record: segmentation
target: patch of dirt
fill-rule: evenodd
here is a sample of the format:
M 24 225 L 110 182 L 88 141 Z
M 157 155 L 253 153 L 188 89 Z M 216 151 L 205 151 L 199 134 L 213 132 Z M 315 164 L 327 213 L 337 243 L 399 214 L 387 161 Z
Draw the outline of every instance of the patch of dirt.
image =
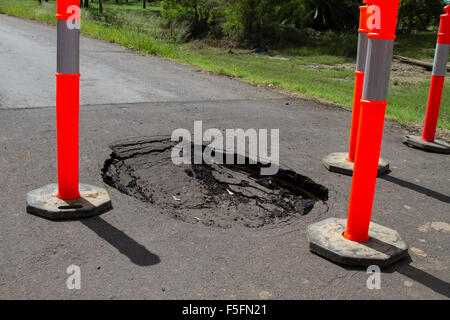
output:
M 397 81 L 405 83 L 415 83 L 430 80 L 431 72 L 422 67 L 408 64 L 397 61 L 392 61 L 390 82 Z M 310 69 L 325 70 L 339 71 L 340 70 L 348 70 L 355 71 L 355 63 L 346 63 L 344 64 L 329 65 L 321 64 L 307 64 L 306 67 Z
M 275 176 L 260 176 L 259 172 L 263 164 L 250 164 L 247 157 L 245 164 L 239 165 L 198 164 L 178 165 L 173 164 L 171 157 L 172 148 L 178 143 L 170 141 L 170 137 L 152 137 L 138 140 L 121 142 L 111 146 L 112 151 L 110 158 L 106 160 L 102 172 L 102 177 L 107 184 L 126 194 L 145 202 L 155 204 L 163 209 L 162 213 L 168 214 L 175 219 L 222 228 L 230 228 L 238 225 L 255 228 L 300 218 L 312 210 L 316 201 L 328 201 L 328 189 L 314 182 L 309 178 L 289 170 L 280 169 Z M 194 154 L 192 145 L 192 164 Z
M 394 60 L 392 63 L 391 72 L 391 81 L 395 81 L 395 80 L 406 83 L 415 83 L 423 81 L 430 81 L 431 77 L 431 72 L 422 67 L 408 64 L 399 62 Z

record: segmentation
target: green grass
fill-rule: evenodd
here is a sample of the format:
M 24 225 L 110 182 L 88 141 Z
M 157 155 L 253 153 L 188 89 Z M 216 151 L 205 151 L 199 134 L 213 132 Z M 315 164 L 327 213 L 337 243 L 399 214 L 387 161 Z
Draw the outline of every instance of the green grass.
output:
M 428 60 L 433 60 L 434 56 L 437 38 L 437 30 L 426 32 L 417 32 L 410 34 L 400 34 L 397 38 L 395 44 L 394 54 L 405 56 L 410 58 Z
M 92 4 L 93 9 L 82 11 L 82 33 L 95 38 L 103 39 L 146 54 L 156 54 L 163 57 L 195 66 L 215 73 L 237 77 L 250 84 L 271 84 L 283 89 L 289 90 L 303 97 L 317 99 L 351 108 L 352 104 L 354 71 L 350 68 L 344 68 L 343 64 L 354 63 L 354 53 L 356 41 L 356 35 L 338 35 L 331 33 L 309 39 L 304 45 L 293 47 L 269 47 L 271 55 L 289 60 L 269 59 L 265 56 L 252 54 L 249 50 L 233 49 L 234 54 L 228 54 L 228 48 L 208 46 L 208 41 L 197 41 L 181 44 L 166 39 L 173 39 L 172 32 L 161 27 L 159 13 L 161 9 L 159 3 L 153 3 L 144 10 L 141 2 L 129 0 L 128 4 L 123 0 L 118 6 L 111 0 L 104 3 L 105 15 L 99 15 L 96 10 L 97 1 Z M 414 82 L 392 78 L 389 94 L 389 103 L 386 116 L 403 124 L 414 123 L 422 123 L 424 118 L 429 86 L 429 76 Z M 38 0 L 0 0 L 0 12 L 29 19 L 55 24 L 55 1 L 38 5 Z M 437 32 L 431 31 L 409 35 L 400 35 L 396 41 L 395 53 L 401 55 L 417 59 L 433 59 Z M 446 81 L 438 126 L 450 130 L 450 83 Z
M 111 0 L 105 1 L 103 1 L 104 8 L 107 8 L 107 10 L 117 11 L 138 12 L 143 12 L 143 1 L 130 0 L 127 2 L 124 0 L 119 0 L 119 3 L 116 3 L 115 0 Z M 162 10 L 161 2 L 157 1 L 155 2 L 146 3 L 146 7 L 145 12 L 155 12 L 160 13 Z M 95 0 L 95 2 L 90 4 L 95 8 L 98 8 L 98 2 L 99 1 Z
M 197 50 L 191 48 L 187 45 L 185 45 L 189 54 L 185 59 L 196 66 L 209 70 L 215 73 L 229 75 L 245 79 L 252 84 L 272 84 L 282 88 L 294 91 L 305 97 L 313 97 L 335 102 L 344 105 L 350 105 L 352 100 L 351 96 L 346 93 L 353 91 L 353 71 L 338 69 L 314 69 L 308 68 L 308 64 L 317 64 L 321 63 L 334 64 L 338 61 L 343 63 L 348 59 L 326 56 L 297 57 L 295 60 L 284 61 L 280 60 L 269 60 L 260 56 L 252 55 L 235 55 L 227 53 L 223 50 L 210 48 Z

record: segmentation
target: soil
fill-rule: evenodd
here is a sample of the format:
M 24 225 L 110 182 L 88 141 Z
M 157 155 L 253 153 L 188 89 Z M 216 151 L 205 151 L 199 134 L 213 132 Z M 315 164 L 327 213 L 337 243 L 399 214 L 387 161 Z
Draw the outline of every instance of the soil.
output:
M 170 216 L 175 219 L 193 223 L 201 223 L 208 226 L 223 228 L 230 228 L 238 225 L 253 228 L 280 223 L 299 218 L 311 212 L 316 201 L 328 201 L 328 189 L 306 177 L 291 170 L 280 168 L 277 174 L 272 176 L 260 176 L 259 172 L 262 164 L 249 164 L 248 157 L 243 165 L 198 164 L 180 165 L 173 164 L 171 157 L 172 148 L 178 143 L 170 141 L 170 137 L 151 137 L 125 141 L 110 146 L 112 152 L 102 171 L 103 180 L 109 185 L 126 194 L 165 209 L 162 213 Z

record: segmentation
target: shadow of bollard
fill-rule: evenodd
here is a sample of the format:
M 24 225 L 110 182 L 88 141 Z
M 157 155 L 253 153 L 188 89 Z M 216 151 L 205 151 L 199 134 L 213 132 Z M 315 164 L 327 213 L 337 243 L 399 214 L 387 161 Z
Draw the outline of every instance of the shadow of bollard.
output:
M 430 274 L 411 265 L 409 261 L 405 263 L 401 263 L 395 266 L 394 269 L 397 272 L 427 287 L 435 292 L 444 296 L 450 299 L 450 283 L 442 280 Z
M 160 259 L 159 256 L 149 251 L 142 245 L 137 242 L 122 231 L 116 228 L 98 216 L 93 218 L 81 220 L 80 221 L 91 230 L 118 250 L 122 254 L 128 257 L 130 261 L 139 266 L 151 266 L 160 263 Z
M 440 279 L 426 272 L 411 265 L 412 261 L 413 262 L 409 254 L 404 258 L 404 259 L 389 267 L 381 268 L 381 273 L 392 274 L 396 272 L 418 283 L 419 283 L 433 291 L 450 299 L 450 283 Z M 352 267 L 341 265 L 341 267 L 348 271 L 358 271 L 363 272 L 367 269 L 359 267 Z
M 402 187 L 407 188 L 435 199 L 446 203 L 450 203 L 450 196 L 443 194 L 421 186 L 417 184 L 400 179 L 392 176 L 391 176 L 389 172 L 388 174 L 381 177 L 380 178 L 382 179 L 398 185 Z

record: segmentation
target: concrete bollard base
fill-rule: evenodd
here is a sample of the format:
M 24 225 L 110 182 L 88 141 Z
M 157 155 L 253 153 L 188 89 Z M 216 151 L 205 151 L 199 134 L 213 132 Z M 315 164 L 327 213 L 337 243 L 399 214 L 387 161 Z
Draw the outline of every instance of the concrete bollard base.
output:
M 430 142 L 424 141 L 420 136 L 416 136 L 406 135 L 402 137 L 403 141 L 407 146 L 412 147 L 426 151 L 445 154 L 450 154 L 450 144 L 440 140 L 434 140 L 434 142 Z
M 322 159 L 323 164 L 330 172 L 334 172 L 352 176 L 353 174 L 354 163 L 347 160 L 348 158 L 348 153 L 344 152 L 340 152 L 338 153 L 334 153 L 330 154 Z M 384 160 L 380 158 L 379 160 L 378 173 L 377 175 L 380 176 L 387 172 L 389 169 L 389 163 Z
M 402 241 L 397 231 L 388 228 L 374 223 L 370 223 L 369 235 L 370 239 L 366 242 L 359 242 L 351 241 L 343 237 L 343 233 L 346 227 L 346 219 L 328 218 L 328 219 L 309 225 L 307 235 L 310 250 L 336 263 L 349 266 L 364 267 L 375 265 L 382 267 L 390 265 L 407 256 L 408 254 L 408 247 L 406 243 Z
M 101 188 L 85 184 L 79 184 L 80 198 L 73 200 L 63 200 L 57 197 L 58 189 L 57 183 L 47 185 L 35 190 L 28 192 L 27 197 L 27 212 L 42 217 L 53 220 L 64 220 L 89 217 L 98 215 L 112 208 L 111 200 L 106 190 Z

